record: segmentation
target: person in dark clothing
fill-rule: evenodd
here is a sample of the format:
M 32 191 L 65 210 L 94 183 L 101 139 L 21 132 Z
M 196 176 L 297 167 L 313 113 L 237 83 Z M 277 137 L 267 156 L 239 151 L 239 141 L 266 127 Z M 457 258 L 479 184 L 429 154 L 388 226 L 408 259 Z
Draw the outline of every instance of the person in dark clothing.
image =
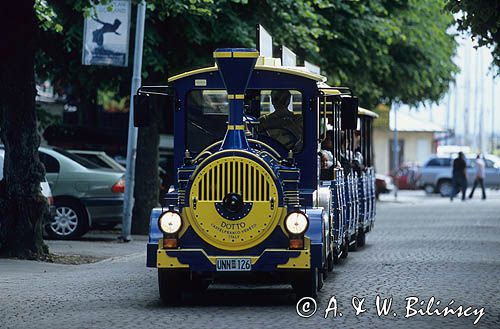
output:
M 465 201 L 465 198 L 467 186 L 466 166 L 465 156 L 463 152 L 459 152 L 458 157 L 454 160 L 453 165 L 452 177 L 452 181 L 453 189 L 450 198 L 451 202 L 455 196 L 461 191 L 462 193 L 462 201 Z

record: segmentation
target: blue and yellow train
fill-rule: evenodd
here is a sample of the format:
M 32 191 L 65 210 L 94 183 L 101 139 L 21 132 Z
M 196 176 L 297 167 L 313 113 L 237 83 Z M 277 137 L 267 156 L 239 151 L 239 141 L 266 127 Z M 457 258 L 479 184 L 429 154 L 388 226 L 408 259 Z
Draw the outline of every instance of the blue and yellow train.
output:
M 375 215 L 374 172 L 372 166 L 372 122 L 376 115 L 370 111 L 359 109 L 357 99 L 348 88 L 329 87 L 324 77 L 301 69 L 280 66 L 278 60 L 260 57 L 254 49 L 228 48 L 214 51 L 215 66 L 187 72 L 170 78 L 167 86 L 173 108 L 175 154 L 174 160 L 178 175 L 176 183 L 167 196 L 164 207 L 152 209 L 147 256 L 147 267 L 157 267 L 160 296 L 166 304 L 180 303 L 183 291 L 203 289 L 215 280 L 229 278 L 251 281 L 260 276 L 268 276 L 278 281 L 291 283 L 297 296 L 316 296 L 325 278 L 339 260 L 365 243 L 365 236 L 373 226 Z M 151 100 L 161 87 L 141 87 L 134 99 L 136 126 L 146 126 Z

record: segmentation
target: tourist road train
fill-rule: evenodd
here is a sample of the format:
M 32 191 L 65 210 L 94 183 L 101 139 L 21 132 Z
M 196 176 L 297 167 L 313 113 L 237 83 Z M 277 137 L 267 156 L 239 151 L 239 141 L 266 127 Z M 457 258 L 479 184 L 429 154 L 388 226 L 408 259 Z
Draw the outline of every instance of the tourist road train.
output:
M 328 86 L 325 77 L 294 67 L 283 67 L 276 59 L 260 57 L 257 50 L 243 48 L 223 48 L 212 53 L 217 65 L 180 74 L 170 78 L 167 86 L 142 86 L 134 98 L 134 120 L 137 127 L 149 126 L 151 118 L 150 112 L 159 94 L 167 97 L 174 121 L 174 166 L 177 171 L 177 179 L 167 196 L 163 207 L 152 209 L 146 266 L 158 268 L 159 295 L 165 304 L 180 304 L 183 292 L 206 289 L 213 281 L 224 280 L 252 282 L 264 277 L 276 282 L 290 283 L 298 297 L 316 296 L 328 274 L 348 253 L 364 245 L 366 235 L 374 226 L 375 212 L 375 175 L 373 167 L 372 124 L 377 114 L 358 107 L 358 101 L 349 88 Z

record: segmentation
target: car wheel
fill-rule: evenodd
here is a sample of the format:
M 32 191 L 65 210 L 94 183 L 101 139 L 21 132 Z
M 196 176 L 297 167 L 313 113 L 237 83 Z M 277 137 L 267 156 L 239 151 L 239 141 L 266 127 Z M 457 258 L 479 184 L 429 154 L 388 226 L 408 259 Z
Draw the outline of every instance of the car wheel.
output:
M 429 184 L 428 184 L 424 186 L 424 190 L 427 195 L 433 194 L 435 191 L 434 186 Z
M 441 196 L 444 197 L 449 197 L 452 193 L 453 186 L 452 185 L 451 181 L 447 180 L 440 182 L 438 186 L 438 190 Z
M 72 201 L 61 201 L 56 203 L 56 208 L 54 216 L 46 226 L 46 231 L 49 236 L 53 238 L 64 239 L 70 239 L 79 237 L 86 233 L 88 229 L 88 218 L 84 208 L 76 202 Z

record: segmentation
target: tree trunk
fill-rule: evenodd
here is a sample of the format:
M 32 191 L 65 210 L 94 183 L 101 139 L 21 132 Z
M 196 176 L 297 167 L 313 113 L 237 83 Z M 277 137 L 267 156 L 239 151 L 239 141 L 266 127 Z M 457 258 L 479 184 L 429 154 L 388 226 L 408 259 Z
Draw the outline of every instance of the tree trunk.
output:
M 159 173 L 158 169 L 159 157 L 159 129 L 158 125 L 159 117 L 159 111 L 158 106 L 153 106 L 154 110 L 152 124 L 148 127 L 140 127 L 138 133 L 134 190 L 134 203 L 132 225 L 132 234 L 148 234 L 151 209 L 159 205 Z
M 40 258 L 48 254 L 48 248 L 43 242 L 42 231 L 43 218 L 48 210 L 46 201 L 41 194 L 40 183 L 45 174 L 37 152 L 40 142 L 37 132 L 37 123 L 35 105 L 35 98 L 36 92 L 34 78 L 34 38 L 36 30 L 36 25 L 34 9 L 34 1 L 22 0 L 15 2 L 8 2 L 2 5 L 2 21 L 8 27 L 2 27 L 3 34 L 0 51 L 2 57 L 0 64 L 0 136 L 5 148 L 4 178 L 0 185 L 0 255 L 24 258 Z

